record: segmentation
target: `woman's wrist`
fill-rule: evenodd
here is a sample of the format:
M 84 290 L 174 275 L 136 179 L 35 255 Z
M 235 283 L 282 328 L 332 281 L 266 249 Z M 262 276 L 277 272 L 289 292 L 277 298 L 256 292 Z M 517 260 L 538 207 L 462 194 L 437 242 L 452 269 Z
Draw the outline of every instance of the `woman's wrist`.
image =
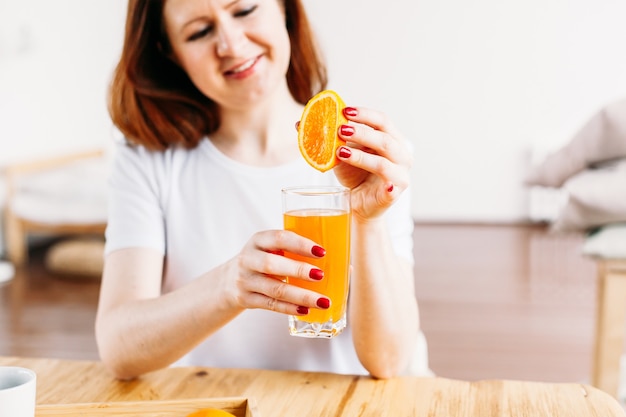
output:
M 386 222 L 382 216 L 374 218 L 364 218 L 353 215 L 352 219 L 353 233 L 364 233 L 362 232 L 372 233 L 384 231 L 386 227 Z

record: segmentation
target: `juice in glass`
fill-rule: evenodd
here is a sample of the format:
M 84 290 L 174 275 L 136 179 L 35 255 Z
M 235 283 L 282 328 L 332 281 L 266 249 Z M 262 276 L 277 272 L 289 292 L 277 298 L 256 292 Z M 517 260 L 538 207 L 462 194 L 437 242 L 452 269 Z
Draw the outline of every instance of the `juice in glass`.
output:
M 326 250 L 326 255 L 320 258 L 304 257 L 289 253 L 284 253 L 287 257 L 309 263 L 324 271 L 324 278 L 319 281 L 309 281 L 287 277 L 287 282 L 298 287 L 310 289 L 326 296 L 331 300 L 331 308 L 324 310 L 310 307 L 308 314 L 303 316 L 290 316 L 289 325 L 291 335 L 310 337 L 332 337 L 342 332 L 346 325 L 346 309 L 349 287 L 350 243 L 350 227 L 349 190 L 342 187 L 317 188 L 312 192 L 307 188 L 309 196 L 284 197 L 284 228 L 311 239 Z M 295 192 L 293 188 L 286 192 Z

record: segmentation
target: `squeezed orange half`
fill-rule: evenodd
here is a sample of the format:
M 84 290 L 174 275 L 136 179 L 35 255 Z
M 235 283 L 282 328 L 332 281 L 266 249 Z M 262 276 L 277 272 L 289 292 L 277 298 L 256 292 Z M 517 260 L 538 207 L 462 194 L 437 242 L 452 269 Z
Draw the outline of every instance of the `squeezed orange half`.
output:
M 298 129 L 298 144 L 300 152 L 309 165 L 318 170 L 324 172 L 334 167 L 339 161 L 336 156 L 336 150 L 346 142 L 338 136 L 338 130 L 341 125 L 349 122 L 343 114 L 345 103 L 337 93 L 331 90 L 324 90 L 310 99 L 304 108 Z

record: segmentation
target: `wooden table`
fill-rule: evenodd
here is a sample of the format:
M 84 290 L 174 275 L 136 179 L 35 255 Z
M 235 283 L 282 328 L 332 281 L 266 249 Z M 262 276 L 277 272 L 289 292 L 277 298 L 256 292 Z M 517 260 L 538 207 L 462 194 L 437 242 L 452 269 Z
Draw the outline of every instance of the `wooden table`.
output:
M 100 362 L 6 357 L 0 357 L 0 365 L 23 366 L 33 369 L 38 374 L 37 393 L 37 404 L 67 404 L 72 403 L 150 400 L 188 399 L 207 397 L 238 397 L 253 398 L 260 417 L 311 416 L 378 416 L 507 417 L 529 416 L 572 417 L 596 417 L 626 416 L 624 410 L 612 396 L 588 385 L 572 383 L 562 384 L 497 380 L 471 382 L 439 378 L 400 377 L 388 380 L 377 380 L 367 377 L 303 372 L 223 369 L 195 367 L 166 369 L 148 374 L 137 380 L 123 382 L 114 380 Z

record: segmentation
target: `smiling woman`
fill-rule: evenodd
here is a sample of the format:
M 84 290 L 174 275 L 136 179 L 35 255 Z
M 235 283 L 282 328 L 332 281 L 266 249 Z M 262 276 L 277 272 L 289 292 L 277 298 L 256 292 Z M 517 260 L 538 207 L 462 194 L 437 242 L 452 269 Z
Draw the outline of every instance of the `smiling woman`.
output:
M 419 323 L 412 268 L 412 222 L 407 190 L 412 159 L 406 142 L 387 116 L 370 108 L 338 106 L 342 116 L 334 134 L 344 143 L 334 170 L 322 173 L 309 166 L 300 154 L 295 125 L 309 99 L 326 87 L 326 72 L 300 0 L 130 0 L 128 10 L 125 42 L 110 91 L 110 113 L 127 140 L 117 148 L 110 186 L 110 207 L 106 235 L 105 262 L 95 331 L 102 360 L 118 378 L 130 378 L 174 363 L 211 366 L 309 370 L 390 377 L 412 369 L 429 369 L 409 362 L 416 356 Z M 300 185 L 349 187 L 352 207 L 352 283 L 348 312 L 349 328 L 339 337 L 323 342 L 289 336 L 288 316 L 308 314 L 309 309 L 328 309 L 334 300 L 308 287 L 295 285 L 292 280 L 325 281 L 324 272 L 313 266 L 316 259 L 327 255 L 319 243 L 282 228 L 280 189 Z M 297 259 L 287 258 L 284 253 L 299 255 Z
M 204 95 L 185 71 L 185 63 L 189 66 L 194 60 L 209 59 L 212 54 L 232 54 L 233 40 L 237 43 L 237 33 L 225 33 L 226 28 L 215 29 L 216 22 L 210 16 L 210 2 L 198 6 L 182 0 L 141 0 L 129 3 L 129 12 L 136 10 L 136 14 L 130 14 L 122 57 L 115 72 L 110 94 L 109 109 L 114 122 L 130 141 L 139 141 L 149 149 L 162 150 L 174 144 L 193 148 L 204 136 L 214 132 L 220 123 L 216 102 Z M 286 1 L 284 15 L 274 17 L 286 20 L 277 23 L 286 26 L 289 34 L 287 41 L 290 46 L 291 64 L 286 70 L 286 80 L 296 100 L 303 105 L 327 83 L 327 76 L 303 9 L 299 2 Z M 232 56 L 220 62 L 213 72 L 222 73 L 230 72 L 230 78 L 244 78 L 246 74 L 233 77 L 232 71 L 248 70 L 263 57 L 261 45 L 254 47 L 260 51 L 250 54 L 250 59 L 236 62 Z M 220 16 L 233 22 L 240 20 L 254 20 L 252 14 L 264 12 L 249 2 L 237 1 L 227 4 L 231 15 L 225 11 Z M 269 1 L 269 8 L 280 6 L 278 1 Z M 203 67 L 196 70 L 198 78 L 203 78 Z M 165 14 L 165 6 L 175 10 L 170 14 Z M 238 31 L 243 30 L 244 23 L 237 23 Z M 182 7 L 180 11 L 174 8 L 179 2 Z M 134 91 L 142 92 L 135 97 Z M 268 55 L 266 60 L 275 59 Z

